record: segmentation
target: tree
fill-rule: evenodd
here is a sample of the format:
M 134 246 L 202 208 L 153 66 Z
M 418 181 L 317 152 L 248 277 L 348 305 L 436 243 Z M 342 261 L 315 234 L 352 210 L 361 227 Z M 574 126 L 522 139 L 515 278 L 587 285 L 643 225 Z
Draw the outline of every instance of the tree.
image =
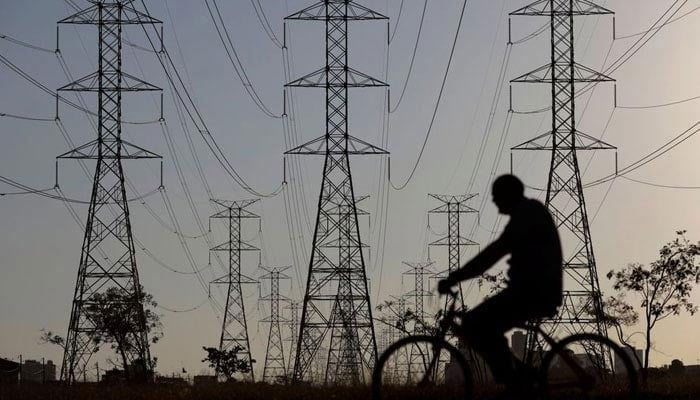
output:
M 234 380 L 233 376 L 237 373 L 249 373 L 253 365 L 250 365 L 256 361 L 252 359 L 250 363 L 247 360 L 238 358 L 238 353 L 245 349 L 241 346 L 238 345 L 228 350 L 222 350 L 212 347 L 202 347 L 207 353 L 207 357 L 201 361 L 204 362 L 208 362 L 210 367 L 214 369 L 217 374 L 226 377 L 227 381 Z
M 700 267 L 696 262 L 695 258 L 700 250 L 700 244 L 693 244 L 685 236 L 686 231 L 677 231 L 677 237 L 662 247 L 659 252 L 659 259 L 646 266 L 639 263 L 631 263 L 625 268 L 618 271 L 610 271 L 606 276 L 614 282 L 613 287 L 622 295 L 629 293 L 638 296 L 641 300 L 640 305 L 642 310 L 645 334 L 644 373 L 646 378 L 649 365 L 649 357 L 652 341 L 652 332 L 658 323 L 666 318 L 686 312 L 692 315 L 699 309 L 691 302 L 690 296 L 693 289 L 700 281 Z
M 121 365 L 116 365 L 126 372 L 127 377 L 130 377 L 130 369 L 135 369 L 145 373 L 152 372 L 154 365 L 147 365 L 148 360 L 136 359 L 129 359 L 131 354 L 146 354 L 145 344 L 142 339 L 144 329 L 151 343 L 156 343 L 163 337 L 162 326 L 159 315 L 153 310 L 157 305 L 152 295 L 144 292 L 143 287 L 131 294 L 117 287 L 111 287 L 101 293 L 96 293 L 92 295 L 84 309 L 85 317 L 95 325 L 95 333 L 92 338 L 94 345 L 109 344 L 121 360 Z
M 61 336 L 49 330 L 41 329 L 40 344 L 52 344 L 58 346 L 63 350 L 65 350 L 65 339 Z

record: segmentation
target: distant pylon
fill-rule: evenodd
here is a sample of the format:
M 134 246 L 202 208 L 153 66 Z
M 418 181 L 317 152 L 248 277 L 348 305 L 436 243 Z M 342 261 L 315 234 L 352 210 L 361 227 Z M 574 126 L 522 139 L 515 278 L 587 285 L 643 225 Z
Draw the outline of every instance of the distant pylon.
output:
M 300 302 L 294 300 L 290 300 L 285 308 L 290 311 L 290 317 L 287 321 L 287 326 L 289 330 L 289 336 L 284 340 L 289 342 L 290 346 L 287 370 L 289 374 L 294 370 L 294 362 L 296 351 L 296 346 L 298 338 L 299 326 L 300 325 L 299 312 L 301 310 L 301 306 Z
M 424 301 L 426 297 L 432 297 L 432 292 L 425 290 L 425 278 L 437 274 L 430 268 L 435 262 L 429 261 L 424 262 L 405 262 L 403 263 L 411 269 L 403 274 L 413 276 L 413 290 L 407 292 L 404 296 L 413 299 L 415 321 L 412 334 L 417 335 L 425 334 L 427 332 L 425 324 L 431 322 L 426 320 L 426 314 L 424 310 Z M 424 346 L 412 346 L 407 365 L 408 366 L 407 375 L 409 378 L 424 366 L 424 356 L 425 352 L 431 350 Z
M 443 204 L 430 210 L 427 214 L 447 214 L 448 226 L 447 235 L 431 243 L 430 246 L 444 246 L 448 248 L 448 269 L 446 273 L 453 272 L 461 267 L 461 251 L 464 246 L 474 246 L 479 244 L 462 236 L 461 233 L 461 214 L 473 213 L 477 213 L 477 210 L 466 205 L 468 201 L 475 197 L 477 194 L 451 195 L 429 194 L 429 196 L 437 200 Z M 464 297 L 461 285 L 458 285 L 460 306 L 464 308 Z M 444 308 L 445 312 L 449 307 L 449 298 L 446 298 Z M 446 272 L 441 272 L 438 276 L 444 276 Z
M 403 263 L 411 269 L 403 274 L 413 276 L 414 289 L 404 294 L 404 296 L 413 299 L 414 311 L 416 322 L 413 328 L 413 334 L 422 334 L 426 331 L 424 323 L 428 323 L 424 309 L 425 298 L 434 296 L 431 292 L 425 289 L 425 277 L 435 276 L 435 272 L 431 268 L 434 263 L 433 261 L 427 261 L 423 262 L 405 262 Z
M 321 21 L 325 23 L 326 62 L 324 67 L 289 83 L 285 87 L 313 87 L 326 89 L 326 125 L 324 135 L 289 151 L 285 154 L 323 155 L 325 159 L 309 271 L 304 299 L 294 372 L 294 382 L 313 381 L 312 365 L 327 341 L 328 355 L 323 382 L 328 383 L 349 383 L 366 382 L 371 374 L 377 355 L 377 351 L 363 250 L 365 245 L 361 242 L 355 195 L 348 155 L 387 154 L 386 151 L 350 135 L 348 128 L 348 88 L 385 87 L 385 83 L 359 72 L 348 65 L 348 21 L 387 20 L 384 16 L 349 0 L 324 0 L 289 16 L 284 20 Z
M 406 323 L 406 317 L 408 312 L 406 296 L 392 296 L 391 297 L 393 304 L 390 308 L 390 312 L 395 315 L 389 317 L 388 322 L 392 325 L 390 331 L 392 342 L 400 340 L 408 335 Z M 404 351 L 400 351 L 395 358 L 392 359 L 393 365 L 389 365 L 389 375 L 395 379 L 408 376 L 409 366 L 409 354 Z
M 241 256 L 243 251 L 259 251 L 258 248 L 243 241 L 241 234 L 241 222 L 245 219 L 257 219 L 261 217 L 251 212 L 247 208 L 258 201 L 257 199 L 239 201 L 219 200 L 211 199 L 215 204 L 222 206 L 223 210 L 211 216 L 212 219 L 224 219 L 228 221 L 228 232 L 229 236 L 227 241 L 211 249 L 212 252 L 227 252 L 229 257 L 229 270 L 227 274 L 211 282 L 211 284 L 227 285 L 227 295 L 220 337 L 219 349 L 223 351 L 239 347 L 238 358 L 249 362 L 251 367 L 249 372 L 241 374 L 245 380 L 254 381 L 253 365 L 254 360 L 251 353 L 242 287 L 243 284 L 254 284 L 258 281 L 242 274 L 241 270 L 242 264 Z
M 556 331 L 569 333 L 592 332 L 607 336 L 603 307 L 578 160 L 578 151 L 615 149 L 615 147 L 579 131 L 576 126 L 576 83 L 583 83 L 588 85 L 600 82 L 613 82 L 613 79 L 576 62 L 574 54 L 574 17 L 589 15 L 612 15 L 612 11 L 585 0 L 540 0 L 510 14 L 520 16 L 547 16 L 550 20 L 551 44 L 551 63 L 517 78 L 511 82 L 544 83 L 551 85 L 552 100 L 552 130 L 531 140 L 514 147 L 513 150 L 545 150 L 552 154 L 545 203 L 559 228 L 565 250 L 564 263 L 564 302 L 557 317 L 541 321 L 543 327 L 552 333 Z M 534 350 L 538 345 L 535 335 L 529 333 L 527 338 L 528 350 Z M 599 354 L 609 366 L 612 361 L 609 354 Z
M 280 301 L 286 302 L 290 301 L 287 297 L 280 295 L 280 279 L 292 279 L 283 272 L 291 267 L 289 267 L 271 269 L 261 268 L 268 272 L 259 278 L 270 281 L 270 293 L 260 300 L 270 302 L 270 315 L 260 322 L 266 322 L 270 324 L 263 374 L 263 382 L 272 383 L 286 383 L 288 378 L 284 355 L 283 341 L 281 330 L 281 323 L 285 323 L 289 321 L 282 320 L 280 313 Z
M 153 24 L 161 22 L 132 8 L 127 0 L 91 1 L 92 5 L 60 21 L 59 24 L 85 24 L 96 25 L 98 29 L 98 70 L 59 89 L 59 91 L 96 92 L 98 101 L 97 139 L 59 156 L 59 159 L 97 160 L 72 307 L 61 370 L 61 380 L 72 383 L 85 374 L 91 357 L 96 351 L 94 340 L 100 328 L 85 313 L 93 305 L 95 297 L 116 290 L 121 297 L 113 305 L 123 307 L 126 300 L 128 309 L 125 315 L 134 325 L 133 347 L 124 349 L 127 365 L 124 366 L 128 375 L 141 371 L 147 376 L 154 372 L 150 353 L 146 318 L 143 306 L 143 295 L 136 262 L 122 160 L 156 158 L 161 157 L 121 139 L 122 92 L 159 91 L 159 88 L 122 71 L 122 27 L 131 24 Z

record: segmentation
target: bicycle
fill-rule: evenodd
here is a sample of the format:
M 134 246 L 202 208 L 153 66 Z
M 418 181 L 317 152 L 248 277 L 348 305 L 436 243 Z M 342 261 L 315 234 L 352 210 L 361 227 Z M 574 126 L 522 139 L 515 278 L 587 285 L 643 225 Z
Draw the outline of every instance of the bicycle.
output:
M 638 391 L 637 374 L 630 358 L 620 346 L 603 336 L 588 333 L 574 334 L 557 341 L 545 332 L 540 326 L 529 326 L 517 327 L 534 332 L 549 346 L 549 351 L 539 353 L 523 361 L 535 371 L 531 394 L 540 399 L 592 399 L 602 395 L 617 399 L 635 399 Z M 474 381 L 465 355 L 445 338 L 450 330 L 457 332 L 456 292 L 453 292 L 450 307 L 440 320 L 435 335 L 420 334 L 408 336 L 399 340 L 387 348 L 377 361 L 372 376 L 372 400 L 397 399 L 455 399 L 473 399 Z

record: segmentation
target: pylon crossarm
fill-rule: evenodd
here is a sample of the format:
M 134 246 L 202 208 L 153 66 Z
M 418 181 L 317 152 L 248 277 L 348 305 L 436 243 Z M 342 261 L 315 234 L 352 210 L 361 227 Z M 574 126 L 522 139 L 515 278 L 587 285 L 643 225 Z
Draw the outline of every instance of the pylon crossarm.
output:
M 553 78 L 552 70 L 555 67 L 559 69 L 564 68 L 569 68 L 570 64 L 554 64 L 550 63 L 529 72 L 511 80 L 512 83 L 551 83 L 555 80 L 560 80 L 560 78 Z M 573 68 L 573 82 L 578 83 L 609 82 L 615 82 L 615 79 L 597 71 L 578 63 L 574 63 Z
M 465 194 L 455 195 L 433 194 L 428 194 L 428 196 L 433 198 L 446 204 L 453 203 L 463 203 L 476 197 L 479 194 Z
M 127 92 L 150 91 L 162 91 L 161 88 L 124 72 L 110 71 L 104 72 L 94 72 L 83 77 L 58 89 L 60 91 L 99 92 L 97 91 L 110 92 Z M 114 82 L 119 82 L 118 86 L 101 87 L 99 83 L 100 79 L 107 79 Z
M 284 87 L 317 88 L 322 88 L 326 89 L 330 87 L 341 88 L 357 88 L 380 87 L 386 87 L 388 84 L 376 78 L 370 76 L 352 68 L 334 69 L 324 67 L 288 83 Z M 329 71 L 331 76 L 345 74 L 347 79 L 328 79 Z
M 95 4 L 68 17 L 57 22 L 60 24 L 91 24 L 95 25 L 100 23 L 125 25 L 134 24 L 162 24 L 162 21 L 157 19 L 126 5 L 126 1 L 118 1 L 108 2 L 93 2 Z M 100 8 L 107 17 L 100 17 Z M 120 14 L 119 18 L 109 17 L 116 14 Z M 117 9 L 121 7 L 121 12 Z
M 441 214 L 458 213 L 462 214 L 469 213 L 477 213 L 479 211 L 462 203 L 452 202 L 454 203 L 445 204 L 432 209 L 428 211 L 431 214 Z M 450 210 L 450 204 L 457 205 L 457 209 Z
M 576 149 L 577 151 L 594 150 L 617 150 L 617 147 L 579 131 L 576 131 L 573 135 L 576 143 L 574 147 L 569 144 L 560 144 L 556 149 L 565 150 L 571 150 Z M 511 150 L 553 150 L 554 148 L 552 144 L 552 132 L 550 131 L 511 148 Z
M 216 246 L 209 250 L 212 251 L 259 251 L 260 249 L 254 246 L 244 242 L 232 243 L 229 241 Z
M 455 245 L 460 246 L 474 246 L 479 245 L 478 243 L 468 239 L 461 236 L 449 238 L 451 237 L 447 236 L 432 242 L 428 245 L 433 246 L 451 246 Z
M 308 155 L 322 155 L 324 156 L 328 154 L 335 155 L 342 155 L 346 154 L 351 155 L 388 155 L 389 152 L 362 140 L 349 135 L 347 135 L 347 148 L 340 148 L 337 150 L 327 150 L 327 137 L 320 137 L 285 152 L 285 154 Z
M 572 15 L 576 16 L 589 15 L 600 15 L 613 14 L 615 12 L 586 0 L 574 0 L 572 10 L 560 10 L 556 9 L 552 13 L 551 0 L 538 0 L 509 14 L 513 16 L 553 16 L 551 15 L 563 16 Z
M 342 17 L 334 14 L 326 13 L 326 3 L 329 3 L 327 7 L 345 7 L 345 1 L 332 0 L 328 1 L 322 1 L 301 10 L 284 18 L 286 20 L 326 21 L 343 19 L 349 21 L 372 20 L 384 20 L 389 18 L 366 7 L 351 1 L 347 2 L 347 13 Z
M 98 140 L 94 140 L 58 156 L 56 157 L 59 159 L 96 159 L 100 158 L 105 159 L 162 159 L 162 156 L 151 152 L 141 147 L 132 144 L 124 140 L 120 140 L 120 153 L 109 153 L 100 155 L 99 150 L 100 143 Z M 106 140 L 101 143 L 109 143 L 115 141 Z

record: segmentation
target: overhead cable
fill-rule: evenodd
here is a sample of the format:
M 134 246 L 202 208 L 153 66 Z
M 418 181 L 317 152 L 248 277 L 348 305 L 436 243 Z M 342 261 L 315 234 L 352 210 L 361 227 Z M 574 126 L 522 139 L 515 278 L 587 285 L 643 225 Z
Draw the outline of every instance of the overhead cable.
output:
M 165 57 L 159 57 L 158 59 L 169 82 L 176 88 L 175 92 L 179 100 L 209 149 L 224 170 L 239 186 L 252 195 L 260 197 L 273 197 L 281 193 L 283 186 L 282 182 L 275 190 L 269 193 L 262 193 L 256 190 L 246 182 L 233 166 L 214 138 L 207 126 L 203 116 L 196 105 L 172 59 L 167 49 L 164 46 L 162 53 Z M 182 88 L 184 95 L 178 90 L 173 77 L 167 67 L 164 59 L 167 60 L 168 64 L 172 69 L 178 82 Z M 156 47 L 147 30 L 145 25 L 141 25 L 151 46 L 155 52 Z M 150 15 L 144 0 L 140 0 L 146 15 Z M 155 32 L 157 37 L 162 41 L 162 37 L 156 28 Z
M 209 4 L 209 0 L 204 0 L 205 4 L 215 28 L 233 68 L 236 74 L 240 80 L 244 88 L 256 105 L 263 113 L 272 118 L 281 118 L 281 116 L 274 113 L 266 106 L 256 91 L 245 70 L 231 38 L 227 26 L 218 6 L 217 0 L 210 0 L 213 4 L 216 15 Z
M 432 115 L 430 123 L 423 142 L 417 158 L 407 179 L 401 185 L 394 185 L 394 183 L 390 181 L 390 183 L 393 189 L 399 191 L 405 189 L 414 176 L 426 148 L 434 124 L 445 87 L 449 72 L 452 62 L 457 42 L 462 25 L 468 0 L 464 0 L 461 11 L 457 29 L 455 33 L 453 42 L 445 72 L 442 81 L 441 86 L 435 106 Z
M 403 85 L 400 95 L 394 107 L 391 108 L 389 112 L 394 113 L 399 107 L 404 97 L 413 69 L 414 63 L 416 58 L 417 50 L 419 44 L 426 12 L 428 2 L 429 1 L 425 0 L 424 3 L 420 20 L 419 24 L 418 31 L 411 58 L 406 78 Z
M 272 28 L 259 0 L 251 0 L 251 3 L 255 11 L 257 18 L 266 34 L 276 47 L 282 50 L 283 44 L 279 40 L 275 34 Z

